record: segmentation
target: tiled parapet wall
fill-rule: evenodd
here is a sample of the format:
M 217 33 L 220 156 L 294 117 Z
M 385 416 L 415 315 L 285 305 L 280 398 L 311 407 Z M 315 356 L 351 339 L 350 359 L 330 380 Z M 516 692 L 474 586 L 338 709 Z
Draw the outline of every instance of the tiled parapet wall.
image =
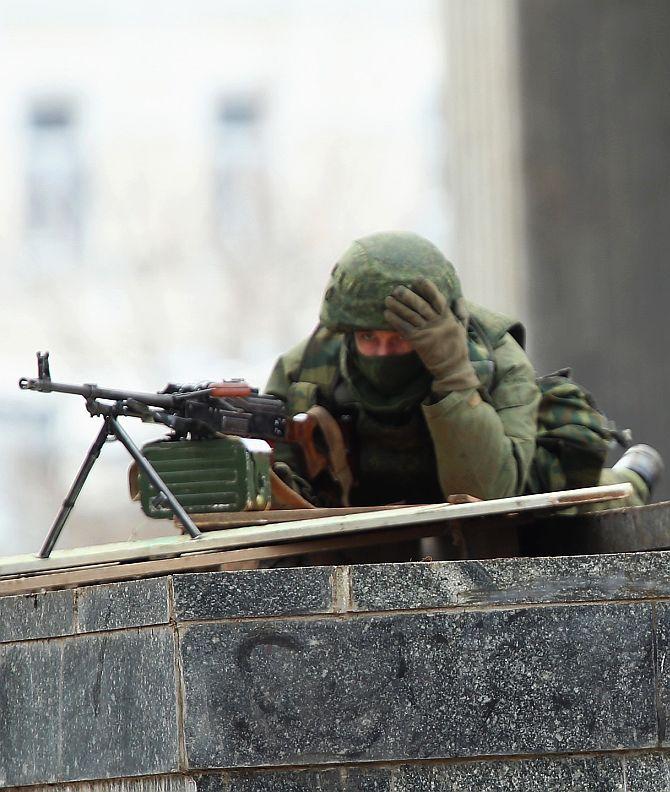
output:
M 75 791 L 144 792 L 301 792 L 312 789 L 393 792 L 496 790 L 626 790 L 642 792 L 670 789 L 670 751 L 665 727 L 670 689 L 670 553 L 658 552 L 614 556 L 403 564 L 191 574 L 0 599 L 0 786 L 55 785 Z

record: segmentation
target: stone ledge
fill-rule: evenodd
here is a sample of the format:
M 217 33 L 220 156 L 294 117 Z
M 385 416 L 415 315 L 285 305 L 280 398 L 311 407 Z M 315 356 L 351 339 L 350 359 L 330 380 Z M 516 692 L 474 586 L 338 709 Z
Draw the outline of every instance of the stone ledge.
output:
M 373 564 L 348 567 L 310 567 L 184 574 L 11 597 L 0 597 L 0 644 L 166 624 L 173 620 L 179 622 L 278 618 L 398 611 L 471 610 L 556 604 L 670 600 L 670 552 L 660 551 L 614 555 Z M 174 608 L 172 612 L 168 592 L 171 580 L 174 592 Z
M 169 620 L 167 577 L 160 578 L 130 581 L 104 585 L 83 587 L 77 590 L 77 632 L 84 633 L 113 630 L 132 627 L 166 624 Z
M 222 572 L 179 574 L 173 577 L 176 619 L 181 622 L 230 618 L 288 616 L 332 613 L 334 609 L 334 567 L 303 567 L 231 572 Z
M 462 606 L 475 607 L 577 602 L 613 601 L 670 598 L 670 552 L 538 558 L 521 558 L 443 562 L 409 562 L 402 564 L 361 565 L 350 568 L 352 610 L 356 612 L 442 608 Z
M 396 564 L 352 567 L 320 567 L 179 575 L 0 600 L 0 787 L 56 784 L 74 791 L 194 792 L 194 778 L 203 792 L 298 792 L 310 788 L 378 792 L 501 790 L 617 790 L 626 769 L 626 792 L 648 792 L 670 786 L 666 726 L 670 695 L 670 552 L 611 556 Z
M 670 757 L 667 753 L 646 752 L 637 754 L 625 754 L 526 760 L 522 759 L 441 763 L 427 762 L 419 764 L 369 768 L 350 766 L 324 770 L 244 771 L 188 775 L 184 774 L 57 785 L 58 792 L 315 792 L 465 792 L 618 792 L 660 792 L 670 787 Z M 32 792 L 54 792 L 54 786 L 34 786 Z
M 66 590 L 0 598 L 0 643 L 58 637 L 73 634 L 76 630 L 74 608 L 74 590 Z
M 167 577 L 132 581 L 9 597 L 0 597 L 0 643 L 15 642 L 43 639 L 144 626 L 167 624 L 169 620 Z
M 591 512 L 575 515 L 560 515 L 538 517 L 520 526 L 520 542 L 524 555 L 539 556 L 556 555 L 632 553 L 643 550 L 666 549 L 670 548 L 670 500 L 637 507 Z

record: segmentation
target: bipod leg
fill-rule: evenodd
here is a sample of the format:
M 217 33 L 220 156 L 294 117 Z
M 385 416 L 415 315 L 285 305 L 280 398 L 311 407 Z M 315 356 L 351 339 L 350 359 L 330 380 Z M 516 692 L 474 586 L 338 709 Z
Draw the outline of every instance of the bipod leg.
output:
M 110 433 L 110 426 L 106 417 L 101 429 L 90 449 L 72 485 L 50 530 L 46 537 L 38 554 L 41 559 L 49 557 L 74 506 L 77 498 Z
M 165 497 L 175 515 L 177 516 L 192 538 L 197 538 L 201 536 L 201 532 L 153 467 L 137 447 L 131 438 L 119 423 L 117 419 L 113 417 L 109 419 L 110 425 L 110 432 L 115 435 L 128 451 L 152 485 Z

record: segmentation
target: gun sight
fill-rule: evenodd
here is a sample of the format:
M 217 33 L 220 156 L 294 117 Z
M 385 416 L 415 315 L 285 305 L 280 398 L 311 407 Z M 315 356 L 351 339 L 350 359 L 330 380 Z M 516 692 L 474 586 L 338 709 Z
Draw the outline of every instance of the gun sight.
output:
M 49 363 L 49 352 L 47 351 L 43 353 L 38 351 L 37 353 L 38 375 L 38 379 L 50 381 L 51 379 Z

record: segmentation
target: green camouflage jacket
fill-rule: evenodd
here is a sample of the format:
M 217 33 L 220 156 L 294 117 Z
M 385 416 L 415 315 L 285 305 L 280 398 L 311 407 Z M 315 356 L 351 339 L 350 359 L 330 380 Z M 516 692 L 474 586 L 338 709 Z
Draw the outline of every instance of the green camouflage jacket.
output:
M 404 501 L 410 503 L 437 502 L 452 494 L 465 493 L 487 500 L 524 493 L 534 455 L 540 394 L 532 366 L 516 339 L 523 329 L 512 320 L 468 302 L 471 319 L 469 327 L 469 353 L 482 387 L 450 394 L 433 404 L 428 399 L 395 421 L 378 421 L 353 402 L 341 372 L 345 347 L 343 335 L 320 327 L 314 334 L 278 359 L 265 390 L 283 399 L 292 415 L 303 411 L 318 402 L 343 423 L 352 451 L 352 466 L 357 483 L 351 502 L 370 505 Z

